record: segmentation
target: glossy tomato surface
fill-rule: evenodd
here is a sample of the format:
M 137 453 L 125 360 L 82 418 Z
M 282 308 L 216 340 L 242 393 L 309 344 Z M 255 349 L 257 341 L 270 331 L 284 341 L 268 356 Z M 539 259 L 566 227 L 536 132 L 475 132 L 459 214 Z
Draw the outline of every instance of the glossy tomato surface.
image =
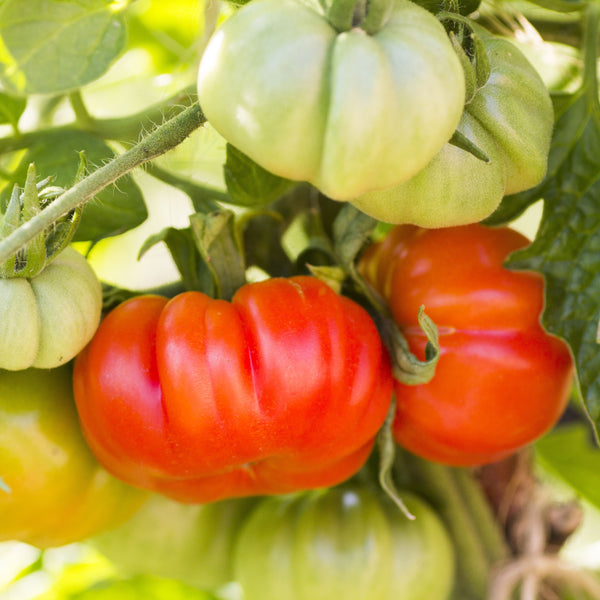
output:
M 429 230 L 407 225 L 394 228 L 383 242 L 368 249 L 361 262 L 362 272 L 387 300 L 394 318 L 408 339 L 412 351 L 423 358 L 426 340 L 417 323 L 418 308 L 422 305 L 439 328 L 441 355 L 432 382 L 415 386 L 396 384 L 397 406 L 394 433 L 400 445 L 426 458 L 451 465 L 476 465 L 495 461 L 536 439 L 553 426 L 563 412 L 569 396 L 573 370 L 571 355 L 566 343 L 543 330 L 539 320 L 543 305 L 543 278 L 537 273 L 511 271 L 503 267 L 503 262 L 511 252 L 528 244 L 528 239 L 508 228 L 491 229 L 475 224 L 463 227 Z
M 282 492 L 330 485 L 346 479 L 359 469 L 371 450 L 375 434 L 383 422 L 391 400 L 392 382 L 389 361 L 372 320 L 359 305 L 334 293 L 327 285 L 310 276 L 248 284 L 238 290 L 231 302 L 212 299 L 199 292 L 187 292 L 169 300 L 155 296 L 137 297 L 119 306 L 106 317 L 89 347 L 76 359 L 74 389 L 84 433 L 98 458 L 109 470 L 129 483 L 164 493 L 181 501 L 205 502 L 227 497 Z

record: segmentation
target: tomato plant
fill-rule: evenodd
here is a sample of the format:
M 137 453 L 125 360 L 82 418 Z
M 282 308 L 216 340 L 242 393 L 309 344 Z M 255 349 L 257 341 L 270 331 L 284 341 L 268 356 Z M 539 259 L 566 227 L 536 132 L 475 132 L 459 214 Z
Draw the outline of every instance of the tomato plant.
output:
M 283 492 L 335 484 L 355 473 L 367 458 L 390 404 L 392 383 L 389 362 L 371 318 L 358 304 L 338 295 L 316 277 L 277 278 L 241 287 L 230 302 L 212 299 L 199 292 L 182 293 L 171 300 L 156 296 L 137 297 L 117 307 L 106 317 L 88 348 L 76 360 L 74 376 L 75 395 L 84 433 L 95 454 L 108 470 L 126 481 L 189 502 L 206 502 L 230 496 Z
M 156 498 L 126 523 L 102 534 L 114 566 L 92 549 L 91 541 L 43 551 L 10 542 L 0 544 L 0 596 L 31 597 L 30 583 L 40 589 L 40 600 L 170 596 L 170 594 L 238 600 L 239 582 L 192 595 L 184 585 L 159 584 L 163 574 L 208 587 L 234 576 L 255 592 L 253 549 L 258 556 L 268 544 L 243 537 L 247 553 L 233 551 L 238 511 L 249 498 L 199 504 L 231 493 L 276 495 L 314 485 L 320 490 L 294 497 L 272 498 L 269 505 L 301 501 L 307 516 L 319 498 L 332 498 L 327 523 L 349 522 L 343 479 L 368 480 L 392 492 L 394 485 L 425 498 L 445 525 L 455 548 L 456 578 L 451 600 L 510 600 L 519 595 L 566 599 L 595 595 L 598 568 L 593 512 L 599 507 L 600 138 L 597 67 L 600 8 L 591 0 L 0 0 L 0 283 L 23 294 L 0 308 L 0 377 L 13 382 L 17 400 L 30 381 L 47 400 L 54 371 L 15 371 L 56 343 L 55 361 L 69 362 L 95 332 L 103 302 L 101 331 L 76 361 L 84 430 L 106 469 L 136 485 L 176 497 Z M 42 547 L 74 540 L 97 531 L 104 506 L 117 516 L 129 490 L 98 467 L 78 433 L 79 459 L 41 479 L 49 459 L 57 469 L 58 442 L 39 446 L 18 432 L 0 452 L 0 501 L 20 499 L 6 514 L 0 509 L 0 540 L 26 539 Z M 402 282 L 397 304 L 406 308 L 396 326 L 387 307 L 357 272 L 357 257 L 369 242 L 401 224 L 401 231 L 416 231 L 397 246 L 403 250 L 390 262 L 405 265 L 392 276 L 381 274 L 380 291 Z M 253 293 L 307 274 L 326 280 L 347 303 L 326 288 L 321 301 L 296 309 L 293 301 L 265 302 L 254 330 L 236 316 L 247 280 Z M 396 579 L 388 577 L 362 590 L 374 567 L 367 556 L 360 571 L 350 554 L 355 521 L 339 536 L 339 578 L 320 574 L 324 594 L 359 593 L 367 600 Z M 182 367 L 178 384 L 165 375 L 163 360 L 171 339 L 162 328 L 175 306 L 181 364 L 210 362 L 223 411 L 197 395 Z M 465 246 L 472 234 L 453 237 L 455 225 L 484 219 L 487 226 L 525 227 L 533 243 L 507 236 L 496 254 Z M 365 524 L 379 522 L 377 541 L 391 548 L 409 535 L 396 524 L 409 525 L 394 509 L 394 523 L 372 507 L 383 501 L 369 492 L 355 491 Z M 31 301 L 39 278 L 51 277 L 59 309 L 51 310 L 52 332 L 40 346 L 34 332 L 42 303 Z M 421 416 L 411 427 L 424 459 L 393 442 L 393 413 L 383 420 L 395 384 L 402 418 L 396 430 L 411 422 L 407 414 Z M 86 468 L 122 491 L 92 504 Z M 309 574 L 319 571 L 307 558 L 299 559 L 294 594 L 310 587 Z M 554 486 L 547 487 L 548 474 L 566 484 L 581 504 L 557 502 Z M 250 330 L 269 338 L 260 365 L 246 342 Z M 201 298 L 220 322 L 201 320 L 203 312 L 185 312 L 190 298 Z M 102 287 L 80 276 L 88 266 L 68 248 L 72 240 L 98 276 Z M 299 545 L 285 517 L 289 553 L 277 546 L 281 565 Z M 53 439 L 67 443 L 73 411 Z M 443 311 L 424 290 L 437 290 L 450 304 Z M 433 595 L 428 576 L 409 590 Z M 574 364 L 573 401 L 561 417 Z M 492 464 L 458 469 L 435 461 Z M 14 477 L 15 463 L 27 465 L 28 477 Z M 205 325 L 209 325 L 210 352 L 203 353 Z M 299 319 L 308 326 L 294 345 Z M 410 223 L 448 233 L 403 228 Z M 424 259 L 419 249 L 436 236 Z M 389 366 L 376 332 L 389 348 Z
M 124 521 L 138 509 L 145 498 L 145 494 L 117 480 L 101 468 L 86 445 L 80 430 L 72 392 L 70 365 L 51 370 L 30 369 L 14 372 L 0 370 L 0 414 L 2 425 L 0 432 L 0 474 L 5 487 L 0 490 L 0 540 L 19 540 L 42 548 L 61 545 L 81 540 Z
M 497 207 L 505 195 L 528 189 L 538 184 L 545 175 L 553 123 L 553 110 L 549 94 L 539 74 L 511 41 L 483 34 L 481 38 L 482 47 L 479 59 L 489 63 L 484 82 L 475 81 L 457 129 L 487 155 L 488 162 L 478 158 L 468 151 L 447 142 L 427 166 L 406 182 L 391 188 L 369 192 L 351 201 L 357 208 L 385 222 L 405 224 L 409 223 L 425 227 L 439 227 L 463 225 L 479 221 L 489 216 Z
M 322 600 L 335 597 L 351 600 L 391 600 L 395 598 L 441 600 L 448 598 L 454 579 L 454 552 L 448 534 L 439 518 L 426 503 L 414 494 L 402 493 L 407 505 L 415 516 L 415 521 L 409 521 L 389 499 L 380 495 L 364 485 L 346 484 L 337 488 L 263 500 L 243 525 L 235 549 L 234 572 L 243 589 L 246 600 Z
M 284 178 L 310 182 L 333 199 L 348 200 L 362 193 L 401 183 L 422 169 L 452 135 L 460 117 L 465 99 L 464 78 L 459 60 L 439 22 L 427 11 L 407 0 L 390 0 L 375 24 L 367 15 L 362 27 L 352 27 L 352 12 L 348 23 L 337 23 L 335 8 L 345 2 L 335 2 L 329 11 L 323 10 L 324 3 L 289 0 L 270 0 L 249 3 L 224 23 L 214 35 L 202 59 L 198 77 L 199 100 L 209 121 L 229 142 L 265 168 Z
M 527 238 L 508 228 L 492 229 L 474 225 L 430 231 L 408 225 L 395 227 L 384 241 L 368 250 L 362 260 L 362 268 L 368 278 L 387 300 L 394 319 L 401 327 L 415 352 L 424 356 L 426 339 L 417 324 L 417 313 L 422 304 L 439 329 L 441 354 L 433 379 L 428 383 L 415 386 L 396 385 L 397 414 L 394 423 L 394 436 L 401 445 L 426 458 L 453 465 L 478 465 L 496 461 L 533 441 L 551 428 L 563 412 L 569 397 L 572 379 L 572 360 L 567 344 L 543 330 L 539 320 L 543 304 L 543 280 L 537 273 L 509 271 L 502 264 L 510 253 L 527 245 Z

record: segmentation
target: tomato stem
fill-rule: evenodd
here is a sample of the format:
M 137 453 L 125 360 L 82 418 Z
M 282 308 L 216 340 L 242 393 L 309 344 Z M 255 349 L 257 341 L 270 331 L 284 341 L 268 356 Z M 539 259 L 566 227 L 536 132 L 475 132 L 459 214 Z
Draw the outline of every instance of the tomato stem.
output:
M 103 189 L 136 167 L 166 152 L 181 143 L 195 130 L 205 122 L 205 118 L 198 103 L 193 105 L 158 127 L 137 144 L 88 176 L 66 191 L 44 209 L 0 242 L 0 263 L 5 262 L 28 242 L 61 217 L 81 206 L 94 197 Z
M 589 96 L 593 106 L 597 109 L 598 105 L 598 83 L 597 72 L 598 50 L 598 34 L 600 15 L 600 9 L 596 4 L 590 3 L 586 8 L 587 17 L 584 21 L 583 53 L 584 57 L 584 84 L 589 92 Z
M 48 127 L 34 131 L 23 132 L 17 135 L 0 138 L 0 155 L 28 148 L 35 144 L 44 135 L 76 130 L 81 131 L 109 140 L 114 140 L 129 143 L 140 138 L 141 134 L 146 130 L 149 124 L 162 122 L 167 114 L 172 115 L 175 110 L 178 115 L 183 108 L 187 108 L 196 101 L 195 86 L 188 86 L 167 99 L 136 113 L 123 117 L 104 119 L 99 119 L 89 116 L 85 119 L 82 107 L 77 100 L 71 97 L 72 105 L 79 106 L 76 113 L 76 121 L 68 124 Z
M 393 8 L 393 4 L 391 0 L 369 0 L 367 4 L 367 12 L 365 18 L 361 24 L 361 28 L 365 30 L 369 34 L 374 34 L 381 30 L 383 26 L 387 23 Z
M 508 551 L 502 534 L 484 497 L 482 491 L 468 470 L 449 467 L 424 460 L 409 453 L 399 450 L 398 467 L 407 472 L 412 487 L 426 498 L 438 512 L 449 531 L 454 543 L 458 559 L 457 570 L 457 584 L 462 598 L 477 600 L 486 597 L 493 565 L 507 556 Z
M 356 12 L 359 6 L 364 4 L 364 0 L 333 0 L 331 5 L 327 14 L 327 18 L 331 25 L 340 33 L 351 29 L 354 25 Z

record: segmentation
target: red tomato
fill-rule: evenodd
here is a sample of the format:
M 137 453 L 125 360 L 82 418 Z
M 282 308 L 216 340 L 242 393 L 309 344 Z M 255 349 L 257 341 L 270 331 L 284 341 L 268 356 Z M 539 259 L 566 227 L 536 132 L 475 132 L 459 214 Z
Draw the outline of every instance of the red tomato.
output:
M 77 358 L 74 376 L 75 395 L 84 433 L 99 461 L 124 481 L 188 502 L 208 502 L 227 497 L 287 492 L 336 484 L 353 475 L 365 462 L 391 402 L 392 380 L 389 361 L 372 320 L 359 305 L 334 293 L 328 286 L 313 277 L 294 277 L 244 285 L 230 302 L 212 299 L 199 292 L 186 292 L 170 300 L 155 296 L 140 296 L 122 304 L 106 317 L 89 347 Z
M 538 273 L 511 271 L 501 266 L 509 253 L 528 244 L 528 239 L 508 228 L 491 229 L 475 224 L 462 227 L 428 230 L 412 226 L 400 226 L 393 229 L 383 242 L 368 249 L 361 261 L 361 271 L 387 300 L 394 318 L 406 336 L 412 351 L 423 359 L 426 340 L 417 323 L 418 308 L 422 305 L 439 328 L 441 353 L 434 378 L 429 383 L 415 386 L 396 384 L 397 412 L 394 424 L 394 435 L 399 444 L 416 454 L 434 461 L 456 466 L 479 465 L 498 460 L 539 437 L 554 425 L 564 410 L 569 395 L 573 371 L 571 355 L 566 343 L 542 329 L 539 320 L 543 305 L 543 279 Z

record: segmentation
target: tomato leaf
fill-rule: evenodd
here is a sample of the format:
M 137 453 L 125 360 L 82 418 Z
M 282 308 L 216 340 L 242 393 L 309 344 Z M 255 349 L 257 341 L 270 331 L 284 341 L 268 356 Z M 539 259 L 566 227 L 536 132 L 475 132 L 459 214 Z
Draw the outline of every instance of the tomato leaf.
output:
M 537 270 L 546 278 L 546 306 L 541 320 L 548 331 L 566 340 L 570 345 L 575 361 L 580 389 L 586 408 L 597 430 L 600 425 L 600 347 L 597 340 L 600 311 L 599 293 L 600 289 L 600 107 L 595 86 L 583 88 L 557 122 L 549 165 L 549 173 L 540 192 L 544 199 L 544 211 L 538 234 L 532 245 L 511 255 L 508 263 L 511 268 Z
M 594 444 L 587 429 L 582 424 L 575 424 L 558 427 L 537 441 L 534 447 L 537 457 L 544 468 L 574 489 L 583 498 L 600 509 L 600 489 L 597 484 L 598 476 L 600 469 L 600 453 Z
M 0 5 L 0 80 L 7 90 L 19 94 L 46 93 L 58 93 L 78 88 L 102 76 L 123 49 L 126 37 L 125 26 L 121 15 L 114 10 L 112 0 L 27 0 L 27 11 L 23 10 L 23 0 L 1 0 Z
M 12 174 L 13 180 L 2 191 L 1 197 L 4 204 L 10 193 L 11 184 L 24 182 L 30 164 L 35 163 L 37 171 L 41 176 L 54 176 L 53 184 L 67 188 L 73 185 L 77 175 L 80 157 L 77 152 L 84 151 L 88 163 L 94 168 L 101 165 L 114 157 L 114 152 L 105 142 L 89 134 L 67 128 L 37 136 L 35 143 L 30 146 L 16 169 Z M 74 241 L 97 240 L 126 231 L 142 223 L 147 218 L 147 211 L 141 191 L 130 175 L 119 178 L 117 185 L 108 187 L 85 205 L 79 226 L 74 237 Z
M 338 256 L 343 267 L 347 268 L 352 266 L 356 257 L 367 241 L 376 226 L 378 221 L 360 211 L 348 203 L 340 212 L 337 216 L 334 222 L 333 229 L 335 249 Z
M 240 241 L 235 230 L 234 213 L 227 210 L 223 210 L 207 214 L 197 213 L 190 216 L 191 227 L 197 248 L 212 274 L 216 285 L 217 296 L 223 299 L 230 300 L 236 290 L 245 283 L 245 264 Z
M 440 353 L 438 330 L 434 323 L 425 313 L 422 306 L 417 317 L 419 325 L 427 337 L 428 341 L 426 346 L 424 362 L 418 359 L 410 352 L 406 339 L 393 319 L 388 317 L 381 320 L 380 329 L 382 337 L 388 348 L 392 362 L 393 376 L 400 382 L 407 385 L 420 385 L 428 382 L 433 378 Z
M 138 259 L 142 257 L 151 247 L 164 241 L 181 275 L 183 284 L 187 290 L 201 291 L 212 297 L 215 293 L 213 277 L 211 272 L 206 264 L 200 257 L 191 229 L 179 229 L 172 227 L 168 227 L 146 239 L 139 251 Z
M 383 490 L 398 507 L 408 519 L 414 520 L 415 516 L 411 513 L 404 503 L 395 483 L 393 469 L 396 456 L 396 444 L 393 435 L 393 423 L 396 412 L 396 402 L 394 398 L 390 406 L 386 419 L 377 436 L 377 446 L 379 453 L 379 457 L 378 480 Z
M 224 165 L 224 174 L 225 182 L 233 204 L 244 206 L 255 206 L 269 204 L 291 189 L 297 183 L 277 176 L 264 169 L 230 144 L 226 145 L 226 161 Z

